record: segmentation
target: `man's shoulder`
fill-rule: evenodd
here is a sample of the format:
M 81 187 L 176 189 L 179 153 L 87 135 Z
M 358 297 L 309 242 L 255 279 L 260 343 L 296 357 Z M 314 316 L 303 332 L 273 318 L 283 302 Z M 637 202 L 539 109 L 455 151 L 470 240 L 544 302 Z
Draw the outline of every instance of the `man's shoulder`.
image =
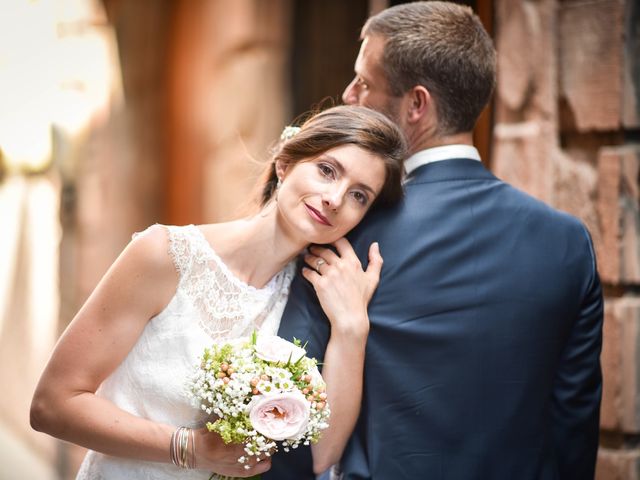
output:
M 578 217 L 528 193 L 506 182 L 501 182 L 503 189 L 502 195 L 506 201 L 501 201 L 500 205 L 504 208 L 512 207 L 525 210 L 520 210 L 520 215 L 535 215 L 539 216 L 544 220 L 551 222 L 556 225 L 561 225 L 567 228 L 575 228 L 584 229 L 584 224 Z
M 405 197 L 395 206 L 378 208 L 367 215 L 350 237 L 359 238 L 364 232 L 394 229 L 411 229 L 412 225 L 421 224 L 422 221 L 431 219 L 439 214 L 429 209 L 441 209 L 447 216 L 454 217 L 462 210 L 466 214 L 470 211 L 484 212 L 494 218 L 500 217 L 515 222 L 526 220 L 542 224 L 550 228 L 568 229 L 583 233 L 586 229 L 582 221 L 572 214 L 562 210 L 496 177 L 492 177 L 485 182 L 470 182 L 459 189 L 461 193 L 453 194 L 451 199 L 436 197 L 440 195 L 450 195 L 441 189 L 428 183 L 413 185 L 405 190 Z M 464 195 L 468 195 L 468 201 L 464 201 Z

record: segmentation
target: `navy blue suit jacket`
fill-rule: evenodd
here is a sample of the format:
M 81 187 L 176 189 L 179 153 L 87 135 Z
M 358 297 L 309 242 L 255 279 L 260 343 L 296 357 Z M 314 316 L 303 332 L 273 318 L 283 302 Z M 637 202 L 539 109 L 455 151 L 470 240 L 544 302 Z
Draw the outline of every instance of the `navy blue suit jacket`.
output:
M 346 480 L 399 480 L 404 479 L 455 480 L 581 480 L 593 478 L 598 439 L 601 390 L 602 295 L 590 236 L 579 220 L 558 211 L 500 181 L 474 159 L 452 159 L 421 166 L 406 185 L 406 198 L 395 208 L 371 212 L 349 239 L 365 264 L 370 243 L 379 241 L 384 261 L 380 284 L 369 306 L 371 328 L 367 344 L 363 406 L 356 429 L 343 455 L 342 466 Z M 309 340 L 309 353 L 321 359 L 330 330 L 309 284 L 299 275 L 294 282 L 279 334 Z M 312 478 L 309 448 L 276 457 L 265 479 L 300 480 Z

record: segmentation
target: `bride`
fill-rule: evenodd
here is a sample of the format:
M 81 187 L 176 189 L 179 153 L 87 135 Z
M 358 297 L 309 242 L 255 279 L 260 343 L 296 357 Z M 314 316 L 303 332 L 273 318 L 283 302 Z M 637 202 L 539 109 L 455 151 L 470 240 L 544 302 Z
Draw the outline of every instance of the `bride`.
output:
M 332 335 L 326 350 L 323 372 L 332 413 L 330 425 L 313 449 L 315 469 L 321 471 L 338 461 L 359 412 L 364 351 L 369 326 L 366 308 L 378 282 L 382 261 L 377 244 L 370 246 L 368 267 L 364 270 L 344 235 L 356 225 L 374 204 L 396 202 L 402 195 L 400 180 L 405 148 L 402 134 L 385 116 L 362 107 L 339 106 L 310 117 L 296 134 L 284 140 L 269 165 L 263 187 L 260 211 L 253 216 L 228 223 L 181 227 L 156 225 L 135 236 L 97 286 L 59 340 L 37 386 L 31 406 L 31 427 L 90 449 L 78 473 L 79 479 L 169 478 L 208 479 L 211 472 L 247 478 L 270 469 L 269 459 L 253 459 L 247 471 L 237 460 L 244 452 L 241 445 L 225 445 L 219 436 L 206 430 L 206 414 L 194 407 L 185 393 L 185 382 L 205 347 L 215 342 L 250 334 L 253 330 L 275 335 L 295 270 L 295 258 L 310 244 L 333 244 L 336 251 L 312 246 L 304 257 L 303 276 L 312 283 L 331 323 Z M 170 462 L 170 441 L 179 427 L 190 427 L 194 445 L 185 452 L 198 469 L 186 470 Z

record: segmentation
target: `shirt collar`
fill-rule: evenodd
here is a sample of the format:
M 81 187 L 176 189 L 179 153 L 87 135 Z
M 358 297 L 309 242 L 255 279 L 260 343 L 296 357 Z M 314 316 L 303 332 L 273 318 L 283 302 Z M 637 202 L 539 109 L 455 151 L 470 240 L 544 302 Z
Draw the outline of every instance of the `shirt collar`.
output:
M 404 163 L 404 168 L 407 176 L 420 166 L 439 161 L 455 158 L 466 158 L 480 161 L 481 159 L 478 151 L 474 146 L 459 144 L 448 145 L 430 148 L 417 152 L 408 158 Z

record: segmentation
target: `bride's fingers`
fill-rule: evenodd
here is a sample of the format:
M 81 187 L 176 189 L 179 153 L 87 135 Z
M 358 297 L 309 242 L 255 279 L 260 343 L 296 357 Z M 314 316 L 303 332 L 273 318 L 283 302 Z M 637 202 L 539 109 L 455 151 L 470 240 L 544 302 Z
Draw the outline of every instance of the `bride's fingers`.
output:
M 321 276 L 314 267 L 303 267 L 302 270 L 302 275 L 309 281 L 313 284 L 315 285 L 315 282 L 321 278 Z
M 379 279 L 383 263 L 383 259 L 381 255 L 378 243 L 376 242 L 371 244 L 369 251 L 369 262 L 367 268 L 365 272 L 369 278 L 377 283 Z
M 224 469 L 224 474 L 222 471 L 215 474 L 213 478 L 218 480 L 233 478 L 240 478 L 253 477 L 265 472 L 271 468 L 271 458 L 263 455 L 245 457 L 247 459 L 242 463 L 238 462 L 229 469 Z
M 271 468 L 271 457 L 262 456 L 256 458 L 250 465 L 250 469 L 245 471 L 251 475 L 247 476 L 254 476 L 261 473 L 265 472 Z
M 354 260 L 359 262 L 358 258 L 350 243 L 346 238 L 343 237 L 333 242 L 333 244 L 336 248 L 337 251 L 340 258 Z
M 308 266 L 310 268 L 314 270 L 319 273 L 321 273 L 320 269 L 324 265 L 328 265 L 328 262 L 324 258 L 314 255 L 306 254 L 304 258 L 305 262 Z
M 334 264 L 340 260 L 340 256 L 333 251 L 332 249 L 315 245 L 310 247 L 309 248 L 309 252 L 313 255 L 323 258 L 326 262 L 330 264 Z

